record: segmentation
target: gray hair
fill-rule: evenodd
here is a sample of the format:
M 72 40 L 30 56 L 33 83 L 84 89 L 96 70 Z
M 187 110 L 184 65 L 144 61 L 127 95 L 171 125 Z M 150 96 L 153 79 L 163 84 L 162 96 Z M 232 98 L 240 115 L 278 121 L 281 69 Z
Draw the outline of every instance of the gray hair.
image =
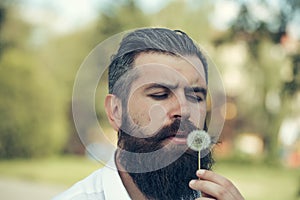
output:
M 177 30 L 171 30 L 163 28 L 146 28 L 136 30 L 126 35 L 122 40 L 119 48 L 117 53 L 112 56 L 112 60 L 109 66 L 108 78 L 109 84 L 109 93 L 110 93 L 123 98 L 127 96 L 125 93 L 128 93 L 128 89 L 130 85 L 136 76 L 130 76 L 129 81 L 128 78 L 129 74 L 128 73 L 133 67 L 134 60 L 140 53 L 147 52 L 153 52 L 173 55 L 176 56 L 181 56 L 196 55 L 201 61 L 204 67 L 206 81 L 207 79 L 207 62 L 203 54 L 198 47 L 189 36 L 185 33 L 181 31 Z M 121 80 L 120 78 L 124 75 L 124 76 Z M 125 79 L 127 83 L 123 82 Z M 123 88 L 126 86 L 127 88 Z M 120 83 L 122 82 L 125 84 Z

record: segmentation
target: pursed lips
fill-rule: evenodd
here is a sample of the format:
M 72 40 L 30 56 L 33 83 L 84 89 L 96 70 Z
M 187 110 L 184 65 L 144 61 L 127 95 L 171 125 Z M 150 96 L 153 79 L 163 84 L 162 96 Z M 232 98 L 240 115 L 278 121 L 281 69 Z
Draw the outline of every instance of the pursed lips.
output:
M 176 135 L 173 135 L 167 138 L 172 142 L 176 144 L 187 144 L 187 137 L 188 133 L 183 131 L 178 131 Z

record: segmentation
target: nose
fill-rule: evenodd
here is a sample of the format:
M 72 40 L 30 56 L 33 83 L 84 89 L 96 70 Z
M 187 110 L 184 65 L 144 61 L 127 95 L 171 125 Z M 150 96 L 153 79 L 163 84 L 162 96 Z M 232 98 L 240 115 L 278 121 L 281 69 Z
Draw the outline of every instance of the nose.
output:
M 178 119 L 176 118 L 183 119 L 189 119 L 190 117 L 190 108 L 187 100 L 184 94 L 182 95 L 175 95 L 174 93 L 171 105 L 170 113 L 169 114 L 171 119 Z

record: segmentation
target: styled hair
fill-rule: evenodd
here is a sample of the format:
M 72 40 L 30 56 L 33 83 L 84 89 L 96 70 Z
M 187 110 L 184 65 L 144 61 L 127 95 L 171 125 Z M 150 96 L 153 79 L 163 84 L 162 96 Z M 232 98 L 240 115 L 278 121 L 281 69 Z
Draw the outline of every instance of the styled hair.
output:
M 153 52 L 172 55 L 177 56 L 197 56 L 201 61 L 204 67 L 206 81 L 207 79 L 207 62 L 203 54 L 198 47 L 189 36 L 185 33 L 179 30 L 171 30 L 164 28 L 146 28 L 144 29 L 138 29 L 126 35 L 122 40 L 119 48 L 117 53 L 112 56 L 112 60 L 109 66 L 108 78 L 109 84 L 109 93 L 117 95 L 119 89 L 114 88 L 117 81 L 119 81 L 120 77 L 128 73 L 127 72 L 133 68 L 133 64 L 135 59 L 140 53 L 147 52 Z

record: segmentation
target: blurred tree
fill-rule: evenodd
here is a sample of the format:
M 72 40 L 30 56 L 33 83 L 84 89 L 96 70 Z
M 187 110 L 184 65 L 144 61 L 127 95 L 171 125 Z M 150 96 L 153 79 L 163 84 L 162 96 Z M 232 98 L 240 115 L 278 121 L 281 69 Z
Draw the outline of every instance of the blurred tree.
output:
M 246 72 L 251 78 L 251 82 L 248 87 L 255 87 L 255 93 L 249 101 L 251 103 L 246 106 L 244 104 L 240 106 L 240 110 L 245 111 L 239 116 L 244 118 L 242 125 L 240 123 L 240 128 L 244 126 L 248 130 L 256 131 L 262 134 L 264 139 L 268 159 L 273 160 L 277 157 L 277 136 L 281 120 L 291 109 L 288 104 L 289 100 L 299 89 L 300 84 L 299 73 L 299 38 L 294 38 L 288 31 L 289 27 L 295 22 L 299 23 L 300 1 L 294 0 L 278 1 L 278 5 L 272 5 L 270 1 L 240 1 L 240 8 L 237 17 L 231 22 L 230 29 L 220 36 L 216 38 L 214 42 L 217 47 L 231 43 L 242 42 L 247 48 L 249 54 L 249 58 L 246 65 Z M 281 76 L 286 60 L 291 60 L 292 78 L 286 81 Z M 280 105 L 278 109 L 269 103 L 275 102 L 277 94 L 280 95 Z M 275 59 L 270 57 L 271 52 L 279 54 Z M 290 39 L 293 39 L 292 43 L 295 48 L 289 49 Z M 285 58 L 278 62 L 280 55 L 284 55 Z M 245 113 L 246 107 L 249 107 Z M 297 25 L 299 30 L 299 24 Z
M 294 96 L 299 91 L 300 87 L 300 53 L 295 53 L 290 56 L 291 58 L 293 70 L 292 68 L 292 79 L 289 81 L 284 83 L 282 90 L 282 93 L 288 96 Z
M 107 4 L 101 11 L 98 29 L 102 40 L 112 36 L 113 35 L 131 29 L 144 27 L 150 25 L 149 21 L 147 17 L 137 6 L 134 0 L 121 0 L 117 1 L 114 1 L 114 4 Z
M 73 120 L 72 111 L 72 95 L 73 85 L 75 80 L 76 74 L 79 69 L 85 58 L 94 47 L 96 45 L 97 37 L 95 33 L 95 27 L 93 24 L 92 26 L 69 34 L 58 37 L 50 38 L 48 42 L 40 48 L 39 54 L 40 64 L 46 66 L 50 76 L 54 79 L 59 86 L 57 91 L 59 91 L 61 95 L 62 101 L 61 100 L 62 108 L 64 113 L 61 115 L 66 116 L 66 133 L 67 141 L 62 151 L 63 153 L 84 154 L 85 152 L 84 146 L 82 145 L 77 133 L 75 127 Z
M 3 38 L 2 37 L 2 31 L 5 20 L 6 14 L 6 7 L 2 1 L 0 3 L 0 59 L 3 51 L 4 51 L 6 44 Z
M 205 46 L 209 44 L 212 38 L 213 34 L 213 28 L 209 25 L 210 23 L 209 19 L 212 8 L 213 3 L 209 1 L 193 1 L 172 0 L 163 8 L 157 13 L 149 16 L 152 26 L 158 26 L 167 27 L 171 29 L 177 29 L 182 30 L 189 34 L 194 40 L 198 42 L 202 45 Z
M 113 2 L 116 4 L 108 4 L 101 12 L 96 33 L 98 33 L 98 37 L 97 39 L 102 41 L 114 35 L 124 31 L 127 31 L 132 29 L 145 27 L 150 25 L 149 16 L 145 15 L 141 10 L 136 4 L 135 0 L 121 0 Z M 98 117 L 102 119 L 105 118 L 106 120 L 106 115 L 102 105 L 97 109 Z M 102 83 L 101 84 L 107 83 L 107 75 L 101 79 Z M 99 88 L 104 92 L 108 88 Z
M 109 37 L 126 30 L 146 26 L 148 23 L 147 18 L 144 14 L 136 5 L 134 1 L 130 0 L 111 1 L 101 5 L 99 20 L 97 20 L 96 24 L 92 24 L 88 27 L 71 34 L 51 40 L 51 42 L 45 46 L 42 55 L 43 58 L 51 69 L 54 75 L 62 84 L 63 89 L 65 93 L 66 102 L 70 110 L 71 106 L 72 91 L 76 73 L 86 57 L 95 46 Z M 84 148 L 79 140 L 74 124 L 72 113 L 68 111 L 69 117 L 69 128 L 70 132 L 67 146 L 65 148 L 65 152 L 80 154 L 84 153 Z M 102 125 L 107 126 L 105 119 L 106 117 L 102 102 L 97 101 L 96 110 L 98 118 Z M 101 88 L 99 87 L 100 92 L 97 92 L 98 95 L 105 95 L 107 91 L 106 81 L 107 83 L 107 76 L 105 75 L 100 81 Z M 86 124 L 86 132 L 94 131 L 92 125 Z M 99 97 L 100 101 L 103 100 L 103 97 Z
M 12 4 L 6 8 L 6 18 L 2 25 L 1 38 L 10 43 L 10 48 L 5 49 L 2 53 L 2 58 L 0 61 L 0 152 L 0 158 L 30 157 L 45 156 L 60 151 L 64 144 L 66 135 L 65 119 L 65 115 L 61 98 L 61 94 L 55 81 L 49 74 L 47 67 L 40 62 L 38 58 L 38 52 L 34 50 L 30 44 L 29 40 L 32 28 L 18 17 L 17 10 Z

